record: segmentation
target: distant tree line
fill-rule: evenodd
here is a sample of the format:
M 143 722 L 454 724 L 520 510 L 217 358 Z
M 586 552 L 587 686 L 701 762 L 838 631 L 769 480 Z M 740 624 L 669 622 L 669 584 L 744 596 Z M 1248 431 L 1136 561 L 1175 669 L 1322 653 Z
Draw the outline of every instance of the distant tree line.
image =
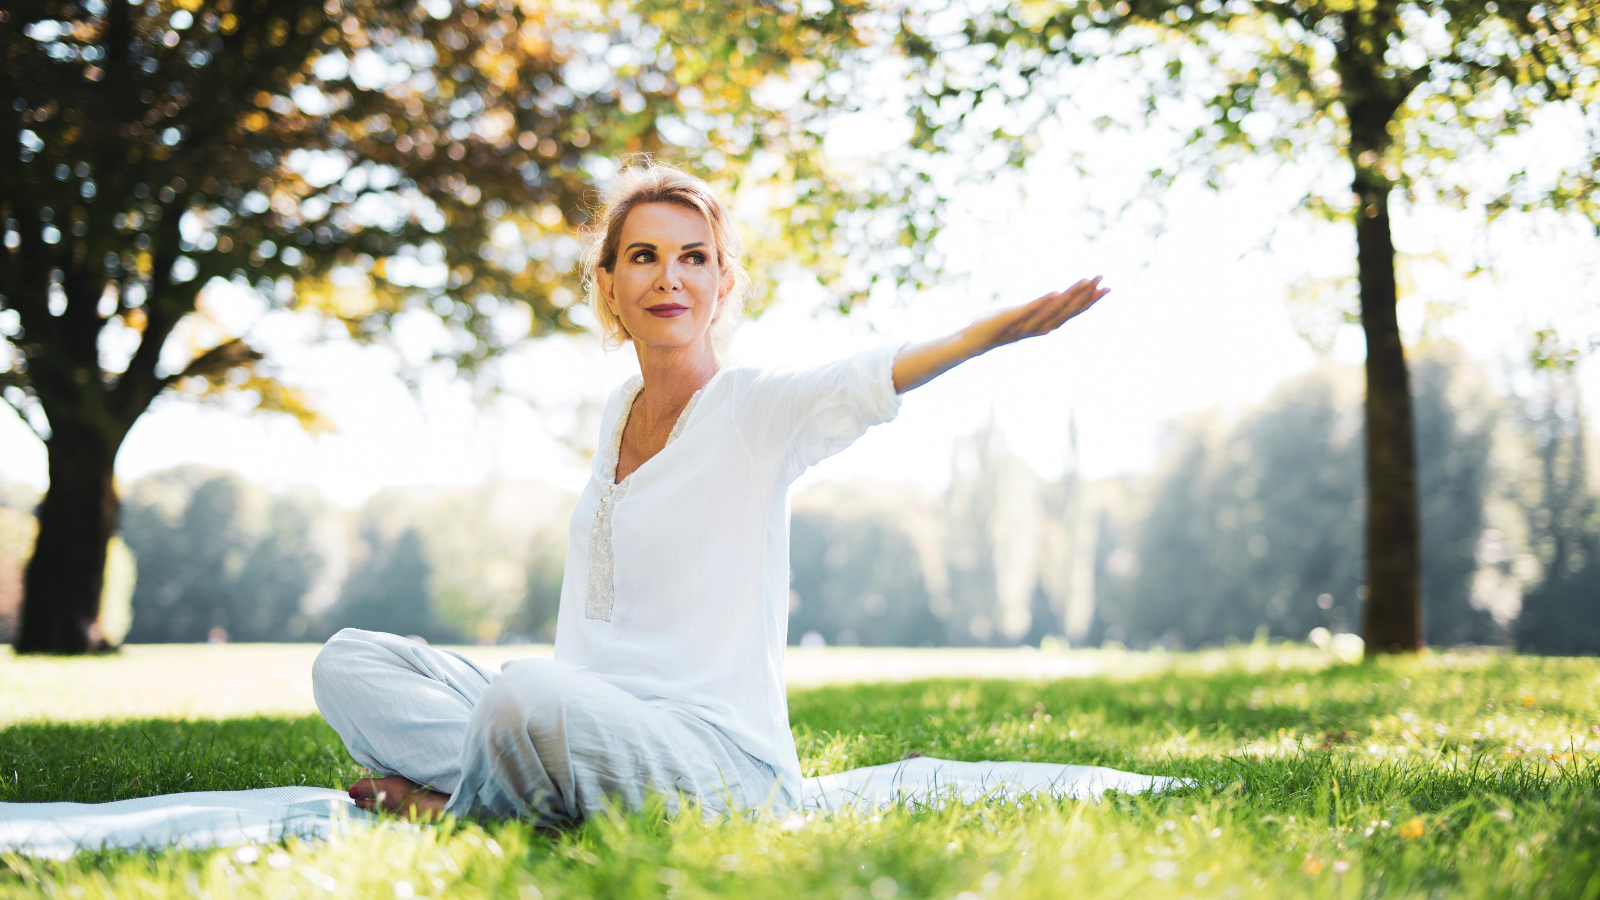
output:
M 1361 372 L 1326 365 L 1282 385 L 1264 401 L 1231 419 L 1209 410 L 1172 423 L 1158 466 L 1151 472 L 1092 481 L 1078 477 L 1069 458 L 1065 477 L 1043 480 L 1008 450 L 992 424 L 959 445 L 948 490 L 936 495 L 889 484 L 818 484 L 794 497 L 791 542 L 791 643 L 1000 646 L 1060 639 L 1072 644 L 1192 647 L 1268 635 L 1303 640 L 1312 628 L 1356 631 L 1366 593 L 1362 567 Z M 378 493 L 356 510 L 341 510 L 307 489 L 272 494 L 228 472 L 183 465 L 130 484 L 121 534 L 136 564 L 127 641 L 319 641 L 345 625 L 411 634 L 439 643 L 553 640 L 572 497 L 541 485 L 495 484 L 474 490 L 392 489 Z M 1497 393 L 1484 369 L 1449 343 L 1434 343 L 1414 361 L 1426 636 L 1432 645 L 1501 644 L 1547 653 L 1600 653 L 1600 503 L 1590 479 L 1585 426 L 1573 376 L 1560 370 L 1537 370 L 1524 390 Z M 12 626 L 31 529 L 31 491 L 0 489 L 0 632 Z

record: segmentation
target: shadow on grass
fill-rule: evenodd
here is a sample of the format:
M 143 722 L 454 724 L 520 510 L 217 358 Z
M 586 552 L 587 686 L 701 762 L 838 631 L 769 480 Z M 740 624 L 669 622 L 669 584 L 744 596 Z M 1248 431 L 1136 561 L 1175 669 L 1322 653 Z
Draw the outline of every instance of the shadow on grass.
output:
M 790 711 L 796 730 L 810 735 L 839 736 L 853 733 L 889 739 L 853 765 L 867 765 L 893 761 L 909 753 L 964 759 L 991 759 L 1010 742 L 1003 737 L 1031 723 L 1022 751 L 1031 743 L 1043 753 L 1008 758 L 1122 767 L 1145 755 L 1151 741 L 1182 734 L 1234 744 L 1250 738 L 1286 731 L 1333 734 L 1338 741 L 1349 741 L 1352 725 L 1380 711 L 1371 703 L 1341 695 L 1334 688 L 1364 676 L 1365 668 L 1344 667 L 1316 672 L 1216 673 L 1203 677 L 1167 672 L 1129 679 L 1083 678 L 1046 681 L 939 679 L 867 686 L 829 686 L 791 694 Z M 1303 682 L 1307 690 L 1290 704 L 1259 696 L 1257 691 L 1276 691 Z M 1070 750 L 1070 759 L 1053 754 Z
M 1421 716 L 1443 717 L 1476 715 L 1528 674 L 1528 664 L 1512 659 L 1447 674 L 1471 679 L 1478 690 L 1465 695 L 1437 685 L 1412 693 L 1405 676 L 1412 664 L 1371 663 L 1318 670 L 1229 670 L 1206 673 L 1163 672 L 1131 679 L 1083 678 L 1043 681 L 968 678 L 818 687 L 791 691 L 790 710 L 804 774 L 824 774 L 921 755 L 960 760 L 1017 760 L 1106 766 L 1128 771 L 1195 779 L 1209 790 L 1245 791 L 1293 809 L 1312 803 L 1336 781 L 1344 798 L 1406 795 L 1421 808 L 1436 808 L 1477 791 L 1524 798 L 1543 797 L 1558 784 L 1600 798 L 1595 763 L 1580 756 L 1566 767 L 1494 758 L 1375 759 L 1346 750 L 1359 746 L 1370 723 L 1410 703 Z M 101 802 L 175 792 L 307 785 L 342 789 L 360 773 L 335 733 L 318 715 L 210 720 L 141 719 L 98 723 L 23 723 L 0 729 L 0 801 Z M 1273 741 L 1281 734 L 1328 738 L 1327 753 L 1298 751 L 1247 759 L 1241 749 L 1255 741 Z M 1182 753 L 1162 753 L 1165 742 L 1190 749 Z
M 791 694 L 790 710 L 802 759 L 813 761 L 806 774 L 825 774 L 856 766 L 883 764 L 916 755 L 974 761 L 1005 759 L 1098 766 L 1196 780 L 1202 792 L 1250 793 L 1273 808 L 1310 810 L 1334 793 L 1355 801 L 1402 797 L 1418 809 L 1439 809 L 1476 795 L 1532 802 L 1558 795 L 1600 799 L 1600 762 L 1578 754 L 1563 762 L 1501 757 L 1497 743 L 1476 756 L 1436 737 L 1437 751 L 1429 757 L 1380 758 L 1349 752 L 1363 746 L 1375 721 L 1401 714 L 1451 721 L 1492 711 L 1502 700 L 1512 701 L 1530 666 L 1510 658 L 1467 672 L 1479 690 L 1476 698 L 1429 683 L 1413 693 L 1407 673 L 1415 663 L 1380 661 L 1318 670 L 1223 671 L 1202 675 L 1170 671 L 1126 679 L 1090 678 L 1043 681 L 944 679 L 874 685 L 828 686 Z M 1191 750 L 1181 756 L 1152 749 L 1167 739 Z M 1264 755 L 1240 751 L 1257 741 L 1273 748 Z M 1543 702 L 1546 713 L 1561 715 L 1563 704 Z M 1321 745 L 1299 750 L 1302 736 Z M 1192 792 L 1175 791 L 1165 797 L 1176 799 Z

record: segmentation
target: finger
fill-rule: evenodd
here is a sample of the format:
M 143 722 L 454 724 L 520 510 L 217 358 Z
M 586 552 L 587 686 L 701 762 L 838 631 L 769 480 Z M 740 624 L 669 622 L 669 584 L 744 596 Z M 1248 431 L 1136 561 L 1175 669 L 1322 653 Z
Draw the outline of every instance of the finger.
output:
M 1092 288 L 1088 288 L 1079 296 L 1082 302 L 1079 311 L 1091 305 L 1111 290 L 1110 289 Z
M 1052 299 L 1049 305 L 1052 315 L 1064 305 L 1069 305 L 1084 295 L 1088 288 L 1086 282 L 1080 282 L 1065 290 L 1049 295 Z
M 1040 298 L 1041 301 L 1045 301 L 1052 304 L 1058 302 L 1061 298 L 1070 296 L 1082 286 L 1084 282 L 1080 281 L 1067 288 L 1051 292 Z
M 1046 331 L 1052 331 L 1059 327 L 1067 321 L 1091 307 L 1104 293 L 1082 296 L 1079 302 L 1062 306 L 1046 324 Z
M 1069 295 L 1069 301 L 1065 306 L 1075 311 L 1080 309 L 1086 304 L 1092 301 L 1095 289 L 1092 285 L 1086 284 L 1073 290 Z

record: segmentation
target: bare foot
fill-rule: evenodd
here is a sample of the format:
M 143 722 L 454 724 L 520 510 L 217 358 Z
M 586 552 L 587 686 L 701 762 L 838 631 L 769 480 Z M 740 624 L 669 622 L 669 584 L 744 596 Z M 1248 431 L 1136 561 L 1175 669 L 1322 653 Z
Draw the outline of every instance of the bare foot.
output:
M 379 808 L 417 819 L 428 819 L 438 817 L 451 796 L 421 786 L 402 776 L 394 775 L 380 778 L 363 778 L 356 781 L 348 791 L 358 807 L 368 810 Z

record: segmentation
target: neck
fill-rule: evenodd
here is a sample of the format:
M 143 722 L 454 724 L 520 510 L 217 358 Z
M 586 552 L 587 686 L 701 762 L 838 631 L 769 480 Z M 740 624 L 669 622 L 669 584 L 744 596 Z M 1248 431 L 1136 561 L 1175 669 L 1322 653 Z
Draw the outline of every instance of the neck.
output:
M 719 367 L 708 343 L 702 341 L 685 348 L 658 349 L 634 344 L 644 382 L 633 406 L 637 409 L 642 409 L 649 422 L 660 422 L 682 408 L 694 394 L 710 380 Z

